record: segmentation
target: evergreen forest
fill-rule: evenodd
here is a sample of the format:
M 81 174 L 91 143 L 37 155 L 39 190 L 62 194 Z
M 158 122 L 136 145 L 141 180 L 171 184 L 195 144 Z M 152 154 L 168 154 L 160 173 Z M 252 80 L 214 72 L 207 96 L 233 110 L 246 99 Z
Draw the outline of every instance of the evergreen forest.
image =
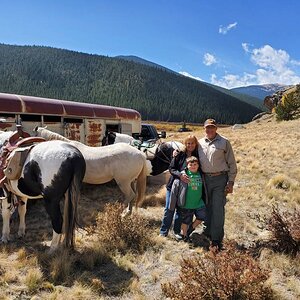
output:
M 209 117 L 215 118 L 218 122 L 223 124 L 244 123 L 250 121 L 261 109 L 201 82 L 167 70 L 123 59 L 83 53 L 61 49 L 41 46 L 17 46 L 0 44 L 0 92 L 6 93 L 44 97 L 57 99 L 133 108 L 140 112 L 143 120 L 151 120 L 201 123 Z

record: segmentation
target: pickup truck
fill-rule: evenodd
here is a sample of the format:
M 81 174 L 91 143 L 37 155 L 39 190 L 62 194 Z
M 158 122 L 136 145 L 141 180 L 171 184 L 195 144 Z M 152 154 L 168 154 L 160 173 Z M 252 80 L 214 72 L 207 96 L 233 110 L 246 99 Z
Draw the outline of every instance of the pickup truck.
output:
M 142 124 L 141 133 L 137 138 L 135 135 L 135 138 L 140 139 L 140 138 L 144 141 L 156 141 L 160 139 L 161 138 L 166 138 L 166 133 L 167 132 L 163 131 L 160 133 L 158 133 L 155 126 L 150 124 Z

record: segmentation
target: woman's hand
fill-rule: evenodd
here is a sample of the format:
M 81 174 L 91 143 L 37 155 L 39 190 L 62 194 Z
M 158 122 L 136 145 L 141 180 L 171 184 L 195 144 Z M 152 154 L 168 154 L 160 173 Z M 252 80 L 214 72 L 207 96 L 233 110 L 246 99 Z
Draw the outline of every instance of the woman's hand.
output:
M 182 181 L 185 183 L 189 183 L 190 179 L 189 178 L 186 174 L 181 174 L 180 179 Z

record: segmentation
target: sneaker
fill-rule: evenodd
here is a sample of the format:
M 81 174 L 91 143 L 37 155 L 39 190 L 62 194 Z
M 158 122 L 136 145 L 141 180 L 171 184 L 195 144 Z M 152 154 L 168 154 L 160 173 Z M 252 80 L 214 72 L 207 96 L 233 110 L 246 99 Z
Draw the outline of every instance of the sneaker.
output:
M 160 233 L 159 236 L 163 237 L 167 237 L 167 234 Z
M 181 241 L 185 238 L 184 237 L 183 235 L 179 233 L 178 235 L 178 233 L 174 233 L 174 236 L 177 241 Z

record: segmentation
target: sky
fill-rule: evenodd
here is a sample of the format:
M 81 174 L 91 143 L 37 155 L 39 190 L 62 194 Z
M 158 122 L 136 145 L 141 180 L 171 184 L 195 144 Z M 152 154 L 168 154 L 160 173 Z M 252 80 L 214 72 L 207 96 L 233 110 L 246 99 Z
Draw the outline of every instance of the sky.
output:
M 0 43 L 15 45 L 41 45 L 112 57 L 120 55 L 133 55 L 161 65 L 181 74 L 200 80 L 227 88 L 269 83 L 292 84 L 300 83 L 300 1 L 296 0 L 193 0 L 64 0 L 5 0 L 0 0 Z

